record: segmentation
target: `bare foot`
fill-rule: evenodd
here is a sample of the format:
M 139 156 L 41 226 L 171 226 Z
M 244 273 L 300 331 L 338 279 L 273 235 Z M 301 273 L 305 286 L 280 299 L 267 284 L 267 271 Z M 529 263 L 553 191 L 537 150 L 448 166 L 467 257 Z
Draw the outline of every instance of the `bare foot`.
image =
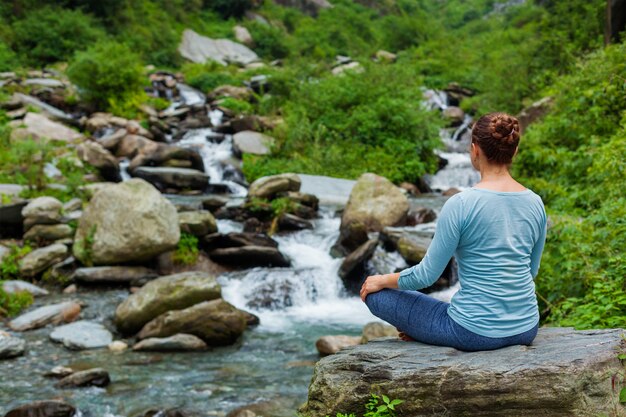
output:
M 400 339 L 404 341 L 415 341 L 415 340 L 403 332 L 398 329 L 395 330 L 398 330 L 399 336 Z

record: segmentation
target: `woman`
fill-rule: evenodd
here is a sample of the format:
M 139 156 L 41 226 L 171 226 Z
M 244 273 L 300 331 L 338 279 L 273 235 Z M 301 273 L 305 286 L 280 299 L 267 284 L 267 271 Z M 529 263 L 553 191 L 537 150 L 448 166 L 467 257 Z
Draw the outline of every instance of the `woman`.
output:
M 362 285 L 360 295 L 372 313 L 397 327 L 401 338 L 468 351 L 489 350 L 517 344 L 530 345 L 537 333 L 539 316 L 533 280 L 538 271 L 546 234 L 546 213 L 540 197 L 513 179 L 510 174 L 509 167 L 517 150 L 520 137 L 519 124 L 515 118 L 503 113 L 491 113 L 480 118 L 473 127 L 470 153 L 473 167 L 480 171 L 481 181 L 473 187 L 451 197 L 442 208 L 433 240 L 422 262 L 399 273 L 369 276 Z M 453 255 L 457 260 L 461 288 L 448 304 L 416 291 L 432 285 L 440 276 Z

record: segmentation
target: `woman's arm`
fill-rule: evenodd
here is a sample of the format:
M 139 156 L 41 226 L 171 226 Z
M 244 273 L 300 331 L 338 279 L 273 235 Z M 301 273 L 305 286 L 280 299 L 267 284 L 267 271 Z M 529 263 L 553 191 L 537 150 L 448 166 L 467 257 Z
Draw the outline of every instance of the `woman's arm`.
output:
M 438 219 L 434 237 L 423 260 L 419 264 L 398 273 L 368 276 L 359 292 L 364 302 L 368 294 L 379 291 L 385 288 L 398 288 L 406 290 L 418 290 L 430 286 L 440 277 L 459 244 L 462 219 L 462 201 L 459 195 L 454 195 L 443 206 Z

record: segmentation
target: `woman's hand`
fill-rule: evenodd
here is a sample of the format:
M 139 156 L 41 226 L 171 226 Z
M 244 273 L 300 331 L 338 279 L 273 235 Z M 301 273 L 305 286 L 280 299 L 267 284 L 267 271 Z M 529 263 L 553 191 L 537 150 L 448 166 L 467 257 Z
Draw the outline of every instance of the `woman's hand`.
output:
M 364 282 L 360 291 L 360 297 L 364 303 L 368 294 L 372 293 L 377 292 L 385 288 L 398 288 L 397 281 L 398 283 L 399 273 L 393 273 L 395 274 L 376 275 L 368 276 Z

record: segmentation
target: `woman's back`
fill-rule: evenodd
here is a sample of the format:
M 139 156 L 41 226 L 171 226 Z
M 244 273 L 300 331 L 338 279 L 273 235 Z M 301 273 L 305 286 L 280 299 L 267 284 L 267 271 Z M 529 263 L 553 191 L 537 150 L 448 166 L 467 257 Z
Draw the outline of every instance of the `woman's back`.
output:
M 447 215 L 454 224 L 444 224 L 440 226 L 458 228 L 458 242 L 455 253 L 459 269 L 461 289 L 452 299 L 449 314 L 452 319 L 469 330 L 486 337 L 506 337 L 532 328 L 539 319 L 533 279 L 537 272 L 545 235 L 546 216 L 540 197 L 531 191 L 503 192 L 480 188 L 472 188 L 454 196 L 446 203 Z

